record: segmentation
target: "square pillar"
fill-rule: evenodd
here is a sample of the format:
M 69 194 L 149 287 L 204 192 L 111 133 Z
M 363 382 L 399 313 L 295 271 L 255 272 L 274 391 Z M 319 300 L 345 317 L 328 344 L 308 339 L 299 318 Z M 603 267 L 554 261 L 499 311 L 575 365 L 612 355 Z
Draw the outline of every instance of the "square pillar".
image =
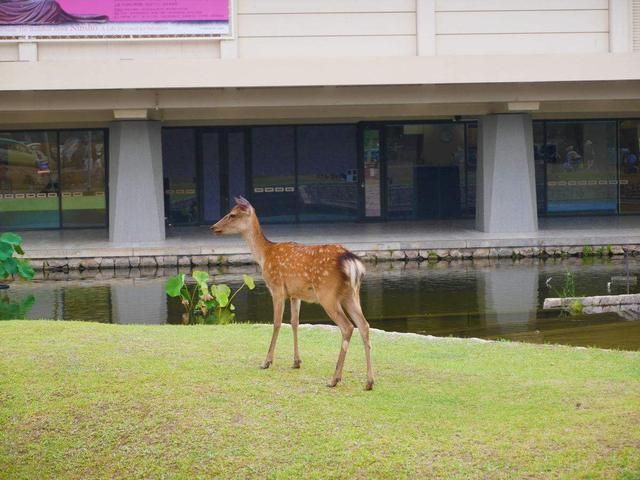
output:
M 478 147 L 479 158 L 477 176 L 477 193 L 476 228 L 481 231 L 492 233 L 516 233 L 538 231 L 537 206 L 533 149 L 533 132 L 531 116 L 527 114 L 502 114 L 500 115 L 488 115 L 480 119 Z
M 164 201 L 162 167 L 161 126 L 159 122 L 147 121 L 123 121 L 112 123 L 110 129 L 109 198 L 109 233 L 110 241 L 117 244 L 127 244 L 160 241 L 165 239 Z

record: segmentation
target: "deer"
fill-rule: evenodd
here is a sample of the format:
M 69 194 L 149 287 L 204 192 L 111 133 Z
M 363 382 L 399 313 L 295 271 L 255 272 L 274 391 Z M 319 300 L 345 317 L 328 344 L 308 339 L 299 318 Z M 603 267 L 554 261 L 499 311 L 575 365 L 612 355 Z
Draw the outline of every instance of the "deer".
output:
M 308 245 L 292 242 L 271 242 L 264 235 L 254 208 L 249 201 L 242 197 L 234 197 L 235 204 L 229 212 L 210 228 L 215 235 L 230 234 L 239 234 L 246 242 L 261 271 L 265 283 L 272 297 L 273 309 L 273 328 L 269 350 L 261 368 L 268 369 L 273 363 L 275 349 L 284 314 L 285 302 L 289 298 L 294 351 L 292 368 L 300 368 L 301 364 L 298 341 L 298 331 L 301 302 L 319 303 L 341 332 L 342 341 L 334 374 L 327 383 L 327 387 L 335 387 L 341 381 L 344 362 L 355 325 L 360 333 L 364 346 L 367 370 L 367 381 L 364 390 L 373 390 L 374 376 L 371 359 L 371 345 L 369 335 L 369 325 L 363 313 L 360 302 L 360 288 L 366 269 L 360 258 L 339 244 Z

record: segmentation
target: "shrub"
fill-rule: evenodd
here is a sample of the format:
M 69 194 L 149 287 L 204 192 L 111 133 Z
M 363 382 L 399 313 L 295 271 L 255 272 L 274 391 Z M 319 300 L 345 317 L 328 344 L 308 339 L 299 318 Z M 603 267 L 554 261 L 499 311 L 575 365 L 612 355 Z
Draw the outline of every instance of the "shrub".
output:
M 169 278 L 165 285 L 165 291 L 171 297 L 179 297 L 186 312 L 182 316 L 183 322 L 188 324 L 203 323 L 227 324 L 233 322 L 235 318 L 234 307 L 232 301 L 241 289 L 246 287 L 252 290 L 256 287 L 253 278 L 248 275 L 243 275 L 243 284 L 232 296 L 230 287 L 225 284 L 213 284 L 209 287 L 209 273 L 202 271 L 193 271 L 192 276 L 196 283 L 189 285 L 185 282 L 187 276 L 183 273 Z
M 9 232 L 0 235 L 0 281 L 12 277 L 17 276 L 26 280 L 31 280 L 34 275 L 34 271 L 27 259 L 21 258 L 25 253 L 22 247 L 22 238 L 17 234 Z

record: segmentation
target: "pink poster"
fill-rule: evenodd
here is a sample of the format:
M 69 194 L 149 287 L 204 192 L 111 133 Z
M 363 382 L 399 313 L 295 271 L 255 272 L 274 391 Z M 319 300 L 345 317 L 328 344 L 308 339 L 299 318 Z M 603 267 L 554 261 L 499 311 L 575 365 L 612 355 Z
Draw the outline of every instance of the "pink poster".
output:
M 216 36 L 229 34 L 229 0 L 33 0 L 0 0 L 0 38 L 21 36 L 38 37 L 70 36 L 74 37 L 128 36 L 199 35 Z
M 96 0 L 92 1 L 80 0 L 56 0 L 63 10 L 72 15 L 106 16 L 109 22 L 164 22 L 197 21 L 227 21 L 229 16 L 228 7 L 228 0 Z

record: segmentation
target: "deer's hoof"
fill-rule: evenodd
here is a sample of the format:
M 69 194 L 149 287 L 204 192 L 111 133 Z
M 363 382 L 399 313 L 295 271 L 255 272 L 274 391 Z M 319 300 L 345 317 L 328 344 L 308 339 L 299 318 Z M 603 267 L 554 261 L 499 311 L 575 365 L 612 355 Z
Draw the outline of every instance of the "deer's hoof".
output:
M 293 363 L 292 368 L 295 369 L 299 369 L 301 365 L 301 360 L 295 360 Z
M 373 389 L 373 387 L 374 381 L 372 380 L 367 382 L 364 389 L 365 391 L 369 391 Z
M 336 386 L 339 383 L 340 379 L 338 378 L 332 378 L 327 382 L 326 386 L 332 388 Z
M 267 369 L 271 366 L 272 362 L 270 361 L 265 361 L 260 367 L 260 369 Z

